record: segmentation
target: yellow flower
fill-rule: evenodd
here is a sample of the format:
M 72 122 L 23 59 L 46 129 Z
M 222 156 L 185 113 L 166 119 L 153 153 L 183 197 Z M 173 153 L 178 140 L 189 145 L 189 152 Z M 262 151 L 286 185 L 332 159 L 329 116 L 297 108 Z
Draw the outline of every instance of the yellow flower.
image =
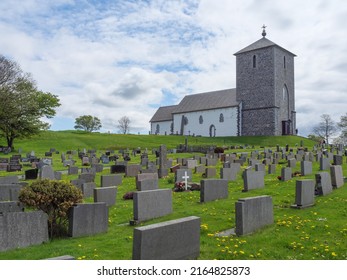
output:
M 334 257 L 337 257 L 337 254 L 334 252 L 333 252 L 330 254 Z

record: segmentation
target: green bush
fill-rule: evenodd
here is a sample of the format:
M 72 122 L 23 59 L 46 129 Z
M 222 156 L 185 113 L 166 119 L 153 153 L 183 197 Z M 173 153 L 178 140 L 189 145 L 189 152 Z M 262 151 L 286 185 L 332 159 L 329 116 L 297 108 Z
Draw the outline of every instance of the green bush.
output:
M 70 207 L 77 203 L 82 202 L 82 192 L 75 186 L 68 182 L 44 179 L 42 180 L 38 180 L 27 186 L 22 189 L 19 194 L 19 201 L 23 203 L 26 206 L 32 207 L 35 209 L 41 210 L 48 214 L 48 222 L 49 234 L 51 238 L 65 235 L 67 234 L 68 218 L 67 212 Z
M 222 147 L 215 147 L 214 152 L 214 153 L 219 154 L 220 153 L 224 153 L 224 148 Z

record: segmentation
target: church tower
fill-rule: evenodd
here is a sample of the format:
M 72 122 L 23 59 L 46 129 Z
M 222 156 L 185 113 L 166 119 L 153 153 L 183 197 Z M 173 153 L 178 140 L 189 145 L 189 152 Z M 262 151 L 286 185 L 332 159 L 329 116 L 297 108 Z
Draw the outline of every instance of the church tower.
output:
M 295 95 L 294 90 L 294 58 L 296 55 L 274 43 L 266 38 L 265 26 L 263 26 L 262 38 L 234 54 L 236 57 L 236 99 L 240 104 L 239 121 L 239 135 L 245 136 L 260 135 L 296 135 L 296 129 Z

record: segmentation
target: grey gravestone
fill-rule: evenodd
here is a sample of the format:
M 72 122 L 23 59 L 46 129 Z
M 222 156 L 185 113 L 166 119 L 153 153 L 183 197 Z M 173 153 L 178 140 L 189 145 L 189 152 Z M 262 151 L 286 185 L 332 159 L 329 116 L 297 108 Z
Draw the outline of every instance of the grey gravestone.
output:
M 0 201 L 0 215 L 4 214 L 2 213 L 15 212 L 24 212 L 24 208 L 23 204 L 17 201 Z
M 221 179 L 225 179 L 229 181 L 236 181 L 238 172 L 239 172 L 240 168 L 240 166 L 241 165 L 237 164 L 239 167 L 221 168 L 220 171 L 220 177 Z
M 144 180 L 148 180 L 148 179 L 152 180 L 157 181 L 157 185 L 158 183 L 158 174 L 156 173 L 145 173 L 141 174 L 138 174 L 135 178 L 136 188 L 139 189 L 140 183 L 140 181 Z
M 316 187 L 317 193 L 318 195 L 322 195 L 324 196 L 332 192 L 332 186 L 330 174 L 327 172 L 321 172 L 315 175 L 316 183 Z
M 0 184 L 18 184 L 19 182 L 18 176 L 8 176 L 4 177 L 0 177 Z
M 236 224 L 235 233 L 239 236 L 253 233 L 255 231 L 265 226 L 273 224 L 274 220 L 273 209 L 272 196 L 257 196 L 259 197 L 240 198 L 235 204 L 235 214 Z
M 99 203 L 91 203 L 77 204 L 69 209 L 68 213 L 69 221 L 69 231 L 68 229 L 69 236 L 74 237 L 87 236 L 107 232 L 108 228 L 108 209 L 105 202 L 101 202 Z
M 159 167 L 158 174 L 159 178 L 162 178 L 168 176 L 167 156 L 167 150 L 165 145 L 161 145 L 159 148 Z
M 195 159 L 188 159 L 187 162 L 187 167 L 190 169 L 194 169 L 197 165 L 197 160 Z
M 200 224 L 201 222 L 199 217 L 193 216 L 164 222 L 146 226 L 135 228 L 133 236 L 133 249 L 132 260 L 169 260 L 196 259 L 200 254 Z
M 92 167 L 93 168 L 96 170 L 94 171 L 98 173 L 103 171 L 103 164 L 96 163 L 98 164 L 93 164 Z
M 245 192 L 249 190 L 255 189 L 264 188 L 265 185 L 264 180 L 265 173 L 261 171 L 254 171 L 250 169 L 246 169 L 243 174 L 244 187 L 243 191 Z
M 203 173 L 205 170 L 205 166 L 201 165 L 199 165 L 195 167 L 195 173 Z
M 265 172 L 265 165 L 260 163 L 256 163 L 258 164 L 255 164 L 255 171 L 260 171 Z
M 48 241 L 48 218 L 47 214 L 41 211 L 33 211 L 31 212 L 7 212 L 0 216 L 0 251 L 6 251 L 11 249 L 28 247 L 28 246 L 41 244 Z
M 298 209 L 309 207 L 314 205 L 315 188 L 315 184 L 314 180 L 308 179 L 306 180 L 297 180 L 296 183 L 296 189 L 295 204 L 290 207 L 295 208 L 300 208 Z
M 132 164 L 134 165 L 127 165 L 126 168 L 125 172 L 125 176 L 130 177 L 134 177 L 139 174 L 141 169 L 141 165 L 137 164 Z
M 227 180 L 219 179 L 204 179 L 206 180 L 201 180 L 200 201 L 201 202 L 207 202 L 219 199 L 223 199 L 228 198 L 228 182 Z
M 275 174 L 276 172 L 276 164 L 269 164 L 268 167 L 268 174 Z
M 16 201 L 18 200 L 18 196 L 20 191 L 23 187 L 23 185 L 18 183 L 19 184 L 0 184 L 0 201 Z
M 95 174 L 91 173 L 83 173 L 79 175 L 78 178 L 83 180 L 87 183 L 92 182 L 94 182 L 95 178 Z
M 116 174 L 121 173 L 125 173 L 126 165 L 124 164 L 115 164 L 117 165 L 112 165 L 110 168 L 110 172 L 111 174 L 118 173 Z
M 328 170 L 330 166 L 330 163 L 328 158 L 322 157 L 320 159 L 320 169 L 321 171 Z
M 54 176 L 55 180 L 61 180 L 62 178 L 62 172 L 60 171 L 54 171 Z
M 335 165 L 330 167 L 330 172 L 332 185 L 334 188 L 338 188 L 344 185 L 343 173 L 342 166 L 340 165 Z
M 155 218 L 164 216 L 172 213 L 172 191 L 169 189 L 157 189 L 159 190 L 154 190 L 135 192 L 133 198 L 133 207 L 134 221 L 138 222 L 143 221 L 149 220 Z
M 342 165 L 343 163 L 343 159 L 342 155 L 334 155 L 333 158 L 333 164 L 336 165 Z
M 281 170 L 281 181 L 287 181 L 291 179 L 292 179 L 292 169 L 289 167 L 283 167 Z
M 81 188 L 82 193 L 83 193 L 84 198 L 92 197 L 94 194 L 94 189 L 96 188 L 96 184 L 93 182 L 85 182 L 87 183 L 82 183 Z
M 206 165 L 207 166 L 216 166 L 218 161 L 218 159 L 214 158 L 207 158 Z
M 40 170 L 39 175 L 40 179 L 46 179 L 55 180 L 55 177 L 54 172 L 51 166 L 49 165 L 44 165 Z
M 43 259 L 46 260 L 75 260 L 75 257 L 74 257 L 70 255 L 64 255 L 60 256 L 51 258 Z
M 78 174 L 79 168 L 76 166 L 69 166 L 68 169 L 68 175 L 73 175 Z
M 115 175 L 101 175 L 101 187 L 118 186 L 122 184 L 122 175 L 118 174 L 113 174 Z
M 205 170 L 204 177 L 207 178 L 211 178 L 216 177 L 217 171 L 216 173 L 216 168 L 208 167 Z
M 296 166 L 296 162 L 298 161 L 294 158 L 292 158 L 288 160 L 288 167 L 293 168 L 297 167 Z
M 108 207 L 111 206 L 115 205 L 116 201 L 117 191 L 117 187 L 105 187 L 101 188 L 94 188 L 93 193 L 94 191 L 94 202 L 105 202 Z
M 310 161 L 301 161 L 301 175 L 305 176 L 307 175 L 311 175 L 312 173 L 312 162 Z
M 185 180 L 183 178 L 185 175 L 186 172 L 188 177 L 189 176 L 190 180 L 192 177 L 192 170 L 190 169 L 178 169 L 177 171 L 176 169 L 175 178 L 175 182 L 180 182 Z
M 137 185 L 137 189 L 140 191 L 155 190 L 159 188 L 158 183 L 158 179 L 144 179 L 140 181 L 138 181 Z M 152 173 L 147 173 L 150 174 Z

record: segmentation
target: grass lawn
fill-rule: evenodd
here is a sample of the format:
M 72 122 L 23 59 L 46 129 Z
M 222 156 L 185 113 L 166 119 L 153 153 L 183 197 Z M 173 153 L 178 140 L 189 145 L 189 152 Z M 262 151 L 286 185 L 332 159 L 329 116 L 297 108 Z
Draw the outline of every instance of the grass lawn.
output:
M 141 223 L 145 225 L 194 215 L 201 218 L 201 251 L 199 259 L 205 260 L 260 259 L 282 260 L 301 259 L 317 260 L 334 259 L 347 260 L 347 189 L 345 185 L 326 196 L 317 197 L 313 207 L 298 210 L 290 208 L 295 198 L 295 181 L 299 179 L 314 178 L 314 174 L 320 171 L 317 161 L 313 163 L 313 175 L 297 177 L 285 182 L 277 180 L 280 173 L 281 166 L 285 166 L 285 162 L 277 166 L 276 174 L 265 175 L 265 188 L 242 193 L 243 183 L 240 172 L 235 182 L 229 182 L 229 198 L 206 203 L 200 203 L 200 193 L 196 192 L 173 193 L 173 213 L 167 216 Z M 20 259 L 27 260 L 48 258 L 63 255 L 72 255 L 78 259 L 97 260 L 128 260 L 132 258 L 133 226 L 128 225 L 132 217 L 132 200 L 123 200 L 122 197 L 126 192 L 135 190 L 135 178 L 124 177 L 122 183 L 118 188 L 116 206 L 109 208 L 109 227 L 107 233 L 88 237 L 56 239 L 44 244 L 0 253 L 0 259 Z M 152 149 L 164 143 L 170 149 L 185 141 L 185 137 L 173 136 L 91 134 L 72 132 L 47 132 L 28 141 L 19 141 L 14 144 L 23 149 L 23 154 L 34 150 L 39 157 L 53 147 L 63 152 L 72 149 L 95 148 L 99 150 L 114 148 L 134 148 L 138 147 Z M 247 236 L 216 237 L 215 233 L 235 227 L 235 203 L 239 198 L 259 195 L 272 195 L 274 206 L 274 224 Z M 261 146 L 270 147 L 290 145 L 294 150 L 301 140 L 311 150 L 313 143 L 307 139 L 295 137 L 253 137 L 193 138 L 188 137 L 189 144 L 206 145 L 249 145 L 248 149 L 226 151 L 226 153 L 248 151 L 255 145 L 253 149 L 262 150 Z M 159 180 L 159 188 L 173 188 L 173 174 L 169 173 L 168 177 Z M 53 166 L 55 170 L 63 170 L 59 154 L 53 154 Z M 191 157 L 194 154 L 168 154 L 168 158 Z M 100 186 L 100 174 L 110 174 L 107 168 L 101 173 L 97 174 L 95 182 Z M 193 174 L 193 181 L 199 183 L 202 178 L 200 174 Z M 63 180 L 76 179 L 77 175 L 64 175 Z M 130 164 L 140 162 L 140 157 L 132 157 Z M 347 174 L 347 167 L 344 162 L 343 168 L 344 174 Z M 300 171 L 300 163 L 296 167 L 293 171 Z M 149 152 L 150 161 L 156 157 Z M 218 163 L 217 175 L 222 164 Z M 0 176 L 9 175 L 4 172 L 0 172 Z M 31 167 L 24 165 L 24 170 Z M 92 202 L 91 197 L 85 201 Z M 77 164 L 82 164 L 78 159 Z

